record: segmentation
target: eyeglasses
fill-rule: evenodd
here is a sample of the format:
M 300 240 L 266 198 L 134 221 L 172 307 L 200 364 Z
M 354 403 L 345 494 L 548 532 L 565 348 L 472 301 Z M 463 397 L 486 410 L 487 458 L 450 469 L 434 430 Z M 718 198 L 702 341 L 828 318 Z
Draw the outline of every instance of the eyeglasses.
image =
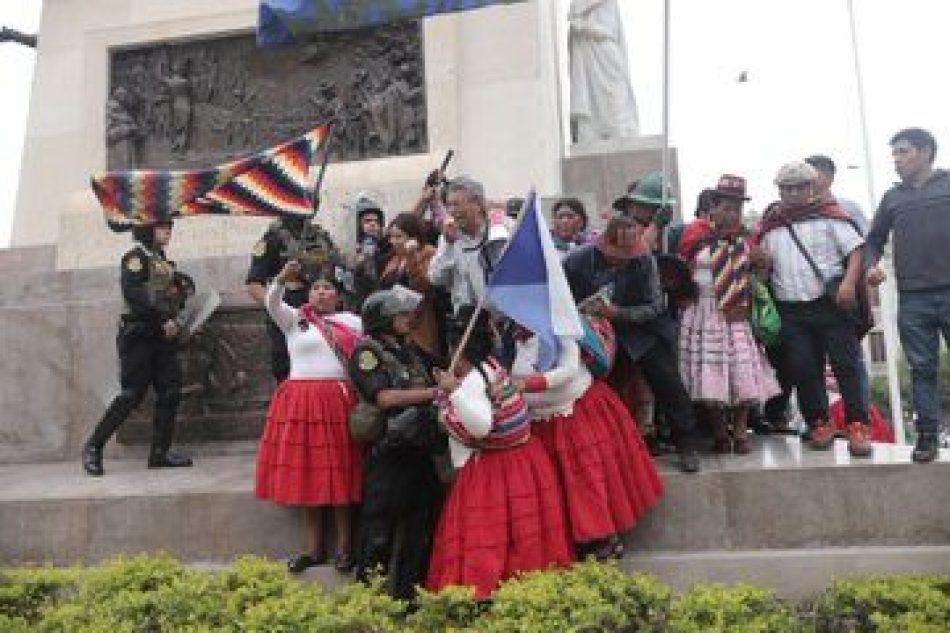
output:
M 778 185 L 779 191 L 790 192 L 804 191 L 808 189 L 813 186 L 814 183 L 806 182 L 804 183 L 782 184 Z

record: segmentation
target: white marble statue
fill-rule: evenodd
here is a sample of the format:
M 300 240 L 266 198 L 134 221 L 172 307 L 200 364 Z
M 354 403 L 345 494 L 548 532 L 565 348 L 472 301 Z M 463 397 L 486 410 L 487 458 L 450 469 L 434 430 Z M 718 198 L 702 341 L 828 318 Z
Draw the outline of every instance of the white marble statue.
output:
M 575 142 L 592 142 L 633 137 L 639 133 L 638 111 L 630 80 L 625 37 L 617 0 L 572 0 L 568 16 L 569 25 L 570 89 L 570 117 Z

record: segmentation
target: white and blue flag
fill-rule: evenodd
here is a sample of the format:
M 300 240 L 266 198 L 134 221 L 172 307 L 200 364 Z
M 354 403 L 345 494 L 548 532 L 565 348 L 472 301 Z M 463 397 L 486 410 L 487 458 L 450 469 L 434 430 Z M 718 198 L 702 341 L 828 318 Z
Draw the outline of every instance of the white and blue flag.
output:
M 558 337 L 580 338 L 583 334 L 582 324 L 561 264 L 561 259 L 553 243 L 547 224 L 539 210 L 536 193 L 532 191 L 526 199 L 519 222 L 488 282 L 487 297 L 495 308 L 538 336 L 539 347 L 537 369 L 545 372 L 556 364 L 559 353 Z

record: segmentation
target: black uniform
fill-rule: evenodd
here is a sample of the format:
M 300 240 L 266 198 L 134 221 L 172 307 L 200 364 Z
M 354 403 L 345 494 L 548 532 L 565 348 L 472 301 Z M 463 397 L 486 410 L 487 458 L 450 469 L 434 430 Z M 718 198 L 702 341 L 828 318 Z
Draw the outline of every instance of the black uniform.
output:
M 265 285 L 279 273 L 289 259 L 296 259 L 302 264 L 304 281 L 289 281 L 285 283 L 284 301 L 296 308 L 304 304 L 308 298 L 307 282 L 328 266 L 336 268 L 338 282 L 343 280 L 344 270 L 340 263 L 339 253 L 330 236 L 322 227 L 312 222 L 286 218 L 275 221 L 254 247 L 251 263 L 245 282 Z M 267 329 L 271 344 L 272 374 L 280 381 L 289 375 L 290 362 L 285 339 L 280 329 L 268 318 Z
M 442 487 L 432 460 L 433 453 L 445 444 L 437 423 L 435 408 L 430 405 L 385 410 L 386 429 L 381 437 L 373 443 L 364 462 L 365 466 L 357 561 L 357 576 L 363 579 L 378 566 L 388 571 L 392 595 L 399 598 L 411 598 L 415 585 L 425 582 L 432 537 L 440 505 Z M 349 364 L 349 372 L 362 397 L 373 403 L 383 389 L 416 388 L 435 385 L 429 369 L 433 365 L 423 352 L 413 345 L 365 338 L 357 346 Z
M 152 447 L 149 460 L 150 464 L 161 462 L 167 454 L 172 441 L 174 422 L 180 395 L 180 371 L 176 352 L 178 340 L 165 338 L 162 327 L 167 320 L 176 318 L 187 295 L 193 292 L 194 285 L 189 277 L 176 271 L 174 262 L 167 259 L 162 251 L 149 249 L 142 245 L 137 245 L 123 256 L 121 263 L 121 286 L 125 307 L 120 319 L 117 337 L 121 391 L 111 403 L 85 445 L 101 452 L 104 445 L 143 397 L 150 384 L 156 393 Z

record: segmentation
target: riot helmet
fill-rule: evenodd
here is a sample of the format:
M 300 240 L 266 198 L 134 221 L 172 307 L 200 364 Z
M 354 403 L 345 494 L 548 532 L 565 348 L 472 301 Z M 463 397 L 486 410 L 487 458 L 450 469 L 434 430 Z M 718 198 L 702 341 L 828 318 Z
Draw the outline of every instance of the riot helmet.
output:
M 361 313 L 364 331 L 370 334 L 393 332 L 393 319 L 396 315 L 413 311 L 417 309 L 423 298 L 421 294 L 401 285 L 397 284 L 390 288 L 374 292 L 364 301 Z

